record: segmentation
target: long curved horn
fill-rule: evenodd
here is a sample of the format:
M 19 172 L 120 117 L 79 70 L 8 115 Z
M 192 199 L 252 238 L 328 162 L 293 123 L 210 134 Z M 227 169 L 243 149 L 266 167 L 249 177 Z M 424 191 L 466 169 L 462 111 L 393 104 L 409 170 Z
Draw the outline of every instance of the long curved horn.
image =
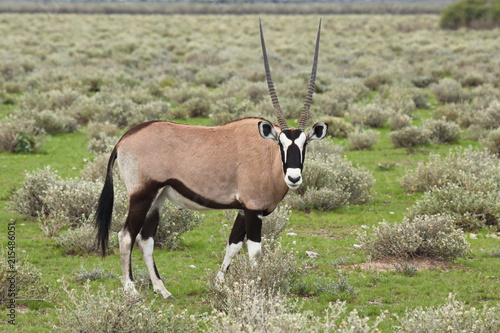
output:
M 261 21 L 259 17 L 260 33 L 261 41 L 264 60 L 264 63 L 267 81 L 269 91 L 275 111 L 280 128 L 283 130 L 289 129 L 279 103 L 270 72 L 268 59 L 262 28 Z
M 309 83 L 306 99 L 298 121 L 298 126 L 297 124 L 298 129 L 304 130 L 309 114 L 309 110 L 311 105 L 315 84 L 316 75 L 318 59 L 319 48 L 321 28 L 321 19 L 320 19 L 317 36 L 313 64 L 312 71 Z

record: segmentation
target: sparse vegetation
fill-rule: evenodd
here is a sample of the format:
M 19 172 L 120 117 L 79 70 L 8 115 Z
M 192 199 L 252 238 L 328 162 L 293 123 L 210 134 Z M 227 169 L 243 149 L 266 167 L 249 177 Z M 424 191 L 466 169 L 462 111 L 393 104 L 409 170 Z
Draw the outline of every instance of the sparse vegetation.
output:
M 393 331 L 431 330 L 449 321 L 451 312 L 459 329 L 468 330 L 466 323 L 474 319 L 479 331 L 494 328 L 498 301 L 495 261 L 498 257 L 498 161 L 494 148 L 500 119 L 497 30 L 470 30 L 445 31 L 438 28 L 438 15 L 387 16 L 398 6 L 384 5 L 384 15 L 357 15 L 326 17 L 323 4 L 296 6 L 324 15 L 317 83 L 309 125 L 317 121 L 329 122 L 331 138 L 308 144 L 303 185 L 284 199 L 292 208 L 285 206 L 264 219 L 265 244 L 263 261 L 255 269 L 242 252 L 226 274 L 240 285 L 226 284 L 220 295 L 235 302 L 218 304 L 225 312 L 213 311 L 210 301 L 217 293 L 205 282 L 217 273 L 232 220 L 225 222 L 222 212 L 193 213 L 166 207 L 156 243 L 155 258 L 159 273 L 177 299 L 159 302 L 154 295 L 138 249 L 134 246 L 134 278 L 144 298 L 130 303 L 121 292 L 119 256 L 115 246 L 116 235 L 126 215 L 127 200 L 123 184 L 117 176 L 110 256 L 102 260 L 95 251 L 92 222 L 93 206 L 100 190 L 110 150 L 125 130 L 140 122 L 155 119 L 210 126 L 244 116 L 259 116 L 275 121 L 260 58 L 258 26 L 255 16 L 53 15 L 71 5 L 78 9 L 84 4 L 51 3 L 35 5 L 46 9 L 42 15 L 0 15 L 2 39 L 0 75 L 0 221 L 16 220 L 17 251 L 41 287 L 48 294 L 33 294 L 18 302 L 18 329 L 28 332 L 43 332 L 105 329 L 111 321 L 124 331 L 147 315 L 144 331 L 209 331 L 262 330 L 262 313 L 266 313 L 266 323 L 287 332 L 368 330 Z M 318 22 L 316 16 L 262 16 L 273 77 L 282 107 L 292 128 L 301 109 L 310 72 L 313 40 Z M 398 244 L 412 243 L 407 231 L 395 236 L 393 229 L 409 228 L 419 235 L 417 252 L 407 252 L 401 258 L 367 262 L 355 236 L 360 231 L 372 236 L 382 230 L 381 221 L 388 220 L 385 241 L 392 235 Z M 379 137 L 370 150 L 350 150 L 348 136 L 357 126 Z M 415 269 L 412 257 L 455 260 L 435 269 Z M 226 5 L 198 4 L 194 10 L 230 11 Z M 366 271 L 361 264 L 381 264 L 386 260 L 390 271 Z M 231 11 L 260 10 L 259 4 L 231 6 Z M 466 304 L 444 304 L 450 291 Z M 0 307 L 0 331 L 8 330 L 4 308 Z M 121 5 L 129 14 L 142 3 Z M 285 11 L 280 4 L 269 4 L 267 11 Z M 64 276 L 69 281 L 65 292 L 57 280 Z M 358 4 L 345 4 L 340 7 L 356 12 Z M 162 7 L 171 9 L 189 5 L 181 3 Z M 106 4 L 109 11 L 117 10 L 115 4 Z M 90 11 L 103 4 L 87 4 Z M 116 316 L 126 308 L 130 316 Z M 483 144 L 491 153 L 478 150 Z M 249 300 L 242 308 L 238 302 Z
M 363 251 L 374 259 L 387 258 L 395 258 L 404 259 L 419 257 L 427 257 L 432 259 L 445 260 L 453 260 L 458 257 L 462 257 L 468 254 L 470 247 L 465 238 L 464 232 L 454 227 L 455 222 L 451 216 L 443 215 L 420 215 L 410 219 L 405 219 L 402 223 L 390 224 L 383 222 L 373 229 L 373 233 L 364 232 L 359 238 Z

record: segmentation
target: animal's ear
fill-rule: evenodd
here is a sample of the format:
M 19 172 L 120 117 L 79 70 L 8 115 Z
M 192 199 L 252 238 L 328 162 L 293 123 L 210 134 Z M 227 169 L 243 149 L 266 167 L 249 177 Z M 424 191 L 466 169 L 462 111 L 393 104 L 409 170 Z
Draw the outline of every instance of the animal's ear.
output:
M 258 123 L 259 131 L 259 132 L 262 137 L 266 139 L 270 139 L 277 143 L 279 142 L 278 135 L 272 124 L 267 121 L 261 121 Z
M 316 123 L 312 128 L 307 134 L 307 141 L 316 140 L 321 140 L 326 136 L 327 132 L 328 126 L 326 123 L 320 122 L 321 123 Z

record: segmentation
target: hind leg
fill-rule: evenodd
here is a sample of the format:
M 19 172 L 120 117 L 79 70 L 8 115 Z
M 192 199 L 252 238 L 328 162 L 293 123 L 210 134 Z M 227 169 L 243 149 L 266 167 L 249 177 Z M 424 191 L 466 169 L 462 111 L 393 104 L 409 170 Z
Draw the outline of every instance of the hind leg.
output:
M 155 237 L 159 221 L 159 211 L 165 199 L 164 191 L 160 191 L 152 206 L 148 211 L 144 225 L 140 233 L 137 238 L 138 244 L 141 251 L 150 276 L 154 291 L 161 294 L 165 298 L 170 298 L 174 296 L 166 289 L 160 277 L 153 257 L 154 243 L 154 237 Z
M 143 226 L 147 213 L 151 206 L 152 198 L 146 195 L 135 195 L 130 198 L 129 212 L 124 226 L 118 234 L 119 240 L 120 255 L 122 270 L 122 281 L 125 292 L 137 294 L 133 280 L 131 265 L 131 256 L 133 245 L 139 232 Z

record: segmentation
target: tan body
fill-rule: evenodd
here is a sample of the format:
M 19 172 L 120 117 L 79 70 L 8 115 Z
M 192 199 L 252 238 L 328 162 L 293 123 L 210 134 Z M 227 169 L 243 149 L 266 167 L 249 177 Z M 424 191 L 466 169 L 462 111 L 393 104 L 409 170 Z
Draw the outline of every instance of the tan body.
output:
M 258 130 L 258 123 L 264 119 L 258 118 L 246 118 L 215 127 L 206 127 L 186 125 L 167 122 L 153 122 L 144 124 L 130 130 L 117 144 L 117 161 L 130 196 L 149 189 L 144 188 L 152 183 L 169 186 L 171 180 L 179 180 L 191 191 L 198 195 L 198 201 L 190 205 L 188 201 L 184 201 L 176 196 L 177 190 L 167 192 L 165 196 L 181 208 L 200 209 L 220 208 L 204 204 L 205 199 L 228 208 L 236 208 L 272 212 L 288 191 L 288 187 L 284 181 L 283 167 L 279 149 L 273 141 L 262 138 Z

